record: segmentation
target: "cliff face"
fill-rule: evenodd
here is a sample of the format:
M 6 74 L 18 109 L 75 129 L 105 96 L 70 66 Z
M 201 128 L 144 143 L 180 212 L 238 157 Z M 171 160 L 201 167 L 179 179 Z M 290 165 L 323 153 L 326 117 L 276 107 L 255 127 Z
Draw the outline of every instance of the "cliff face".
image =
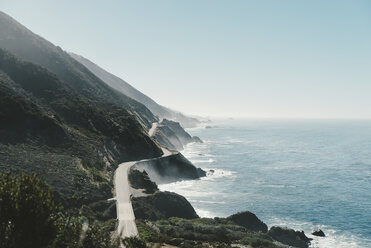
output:
M 188 133 L 184 130 L 180 123 L 165 119 L 163 119 L 159 124 L 155 133 L 154 134 L 154 138 L 162 145 L 170 149 L 179 151 L 184 149 L 184 146 L 190 143 L 194 142 L 198 142 L 202 143 L 201 139 L 195 136 L 193 137 Z
M 177 153 L 169 156 L 153 159 L 150 161 L 141 161 L 136 164 L 133 168 L 141 171 L 145 170 L 148 174 L 149 178 L 153 181 L 158 184 L 167 183 L 181 180 L 194 179 L 198 179 L 201 177 L 206 176 L 206 173 L 201 169 L 196 167 L 180 153 Z

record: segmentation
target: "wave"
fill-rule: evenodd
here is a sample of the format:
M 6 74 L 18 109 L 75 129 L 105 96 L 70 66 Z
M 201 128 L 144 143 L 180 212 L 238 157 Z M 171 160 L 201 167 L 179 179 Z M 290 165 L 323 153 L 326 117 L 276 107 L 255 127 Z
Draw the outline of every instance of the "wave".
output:
M 362 238 L 351 233 L 338 230 L 333 227 L 325 225 L 316 225 L 312 223 L 308 222 L 302 222 L 290 219 L 273 218 L 272 220 L 268 221 L 269 226 L 275 226 L 288 227 L 297 230 L 303 230 L 308 237 L 312 239 L 311 243 L 310 248 L 352 248 L 369 247 L 368 244 L 370 244 L 371 240 Z M 327 237 L 318 237 L 311 234 L 313 230 L 317 230 L 319 229 L 323 230 L 326 236 Z
M 276 184 L 275 184 L 262 184 L 261 186 L 269 188 L 297 188 L 297 186 L 293 185 Z
M 210 182 L 215 183 L 212 181 L 225 177 L 234 177 L 236 172 L 219 169 L 215 169 L 207 172 L 207 176 L 199 179 L 201 180 L 185 180 L 166 184 L 162 184 L 158 185 L 158 186 L 161 191 L 167 191 L 174 192 L 181 195 L 185 197 L 192 203 L 205 203 L 214 204 L 203 199 L 207 199 L 225 197 L 226 193 L 215 191 L 211 191 L 209 188 Z M 219 201 L 217 202 L 223 205 L 223 202 Z
M 213 213 L 207 210 L 201 209 L 195 209 L 196 213 L 202 218 L 213 218 L 216 216 Z
M 213 159 L 202 160 L 200 159 L 188 159 L 193 163 L 212 163 L 217 161 Z

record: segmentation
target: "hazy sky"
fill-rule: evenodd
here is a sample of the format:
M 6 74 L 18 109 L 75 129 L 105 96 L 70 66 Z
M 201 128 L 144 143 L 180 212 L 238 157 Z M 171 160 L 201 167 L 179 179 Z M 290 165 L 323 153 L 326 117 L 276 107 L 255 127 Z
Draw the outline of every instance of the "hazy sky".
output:
M 82 55 L 125 80 L 163 105 L 192 114 L 220 116 L 274 117 L 371 118 L 371 1 L 341 0 L 304 1 L 292 0 L 255 1 L 179 0 L 136 0 L 128 1 L 102 0 L 98 1 L 54 0 L 0 0 L 0 9 L 15 18 L 31 30 L 65 49 Z

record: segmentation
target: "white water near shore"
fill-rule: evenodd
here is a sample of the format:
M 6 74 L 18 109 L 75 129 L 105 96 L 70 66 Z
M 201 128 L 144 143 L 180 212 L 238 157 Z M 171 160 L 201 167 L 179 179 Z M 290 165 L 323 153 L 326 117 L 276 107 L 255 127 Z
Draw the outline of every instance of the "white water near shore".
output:
M 190 130 L 192 135 L 197 135 L 206 142 L 202 144 L 189 144 L 182 153 L 197 166 L 214 172 L 199 180 L 177 182 L 159 186 L 161 190 L 175 191 L 188 199 L 201 217 L 225 217 L 239 211 L 249 210 L 253 212 L 269 226 L 277 225 L 290 227 L 299 230 L 304 230 L 309 237 L 313 238 L 312 247 L 327 248 L 369 247 L 371 243 L 371 199 L 367 189 L 370 185 L 371 171 L 371 132 L 369 123 L 270 123 L 237 123 L 220 124 L 216 127 L 207 129 L 201 128 Z M 326 238 L 315 237 L 309 234 L 317 227 L 325 231 Z

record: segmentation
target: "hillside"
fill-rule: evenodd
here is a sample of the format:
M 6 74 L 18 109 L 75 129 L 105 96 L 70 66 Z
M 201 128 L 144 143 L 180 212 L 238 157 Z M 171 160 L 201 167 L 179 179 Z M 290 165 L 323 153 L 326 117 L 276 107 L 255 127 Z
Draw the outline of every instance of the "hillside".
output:
M 116 105 L 92 100 L 78 94 L 63 81 L 49 71 L 37 65 L 17 59 L 9 53 L 0 49 L 0 151 L 0 171 L 8 171 L 11 167 L 13 171 L 34 172 L 42 176 L 64 197 L 69 198 L 73 196 L 78 198 L 77 205 L 111 197 L 111 176 L 118 162 L 161 156 L 162 150 L 147 136 L 146 132 L 134 116 L 129 113 L 123 108 Z
M 86 204 L 111 197 L 112 185 L 112 174 L 118 163 L 149 158 L 160 157 L 163 153 L 158 144 L 148 136 L 148 129 L 159 120 L 146 106 L 110 87 L 62 49 L 33 33 L 10 17 L 0 11 L 0 103 L 1 128 L 0 133 L 0 171 L 12 169 L 17 172 L 35 172 L 49 182 L 63 198 L 77 197 L 76 205 Z M 181 130 L 183 135 L 184 130 L 178 125 Z
M 110 87 L 92 73 L 84 66 L 71 57 L 68 53 L 41 37 L 33 33 L 9 16 L 0 11 L 0 48 L 7 50 L 17 57 L 39 65 L 51 71 L 61 80 L 78 94 L 90 100 L 99 101 L 106 104 L 114 104 L 125 108 L 130 113 L 134 115 L 145 128 L 150 128 L 152 123 L 158 119 L 144 105 L 123 94 L 120 93 Z
M 164 118 L 176 121 L 180 123 L 183 128 L 194 127 L 199 124 L 199 120 L 195 118 L 187 116 L 177 111 L 172 110 L 166 107 L 162 106 L 157 103 L 152 99 L 146 95 L 139 91 L 129 84 L 120 78 L 106 71 L 102 68 L 95 64 L 89 60 L 79 55 L 73 53 L 69 53 L 72 57 L 82 64 L 103 81 L 108 85 L 127 96 L 128 96 L 144 105 L 154 114 L 160 118 Z

